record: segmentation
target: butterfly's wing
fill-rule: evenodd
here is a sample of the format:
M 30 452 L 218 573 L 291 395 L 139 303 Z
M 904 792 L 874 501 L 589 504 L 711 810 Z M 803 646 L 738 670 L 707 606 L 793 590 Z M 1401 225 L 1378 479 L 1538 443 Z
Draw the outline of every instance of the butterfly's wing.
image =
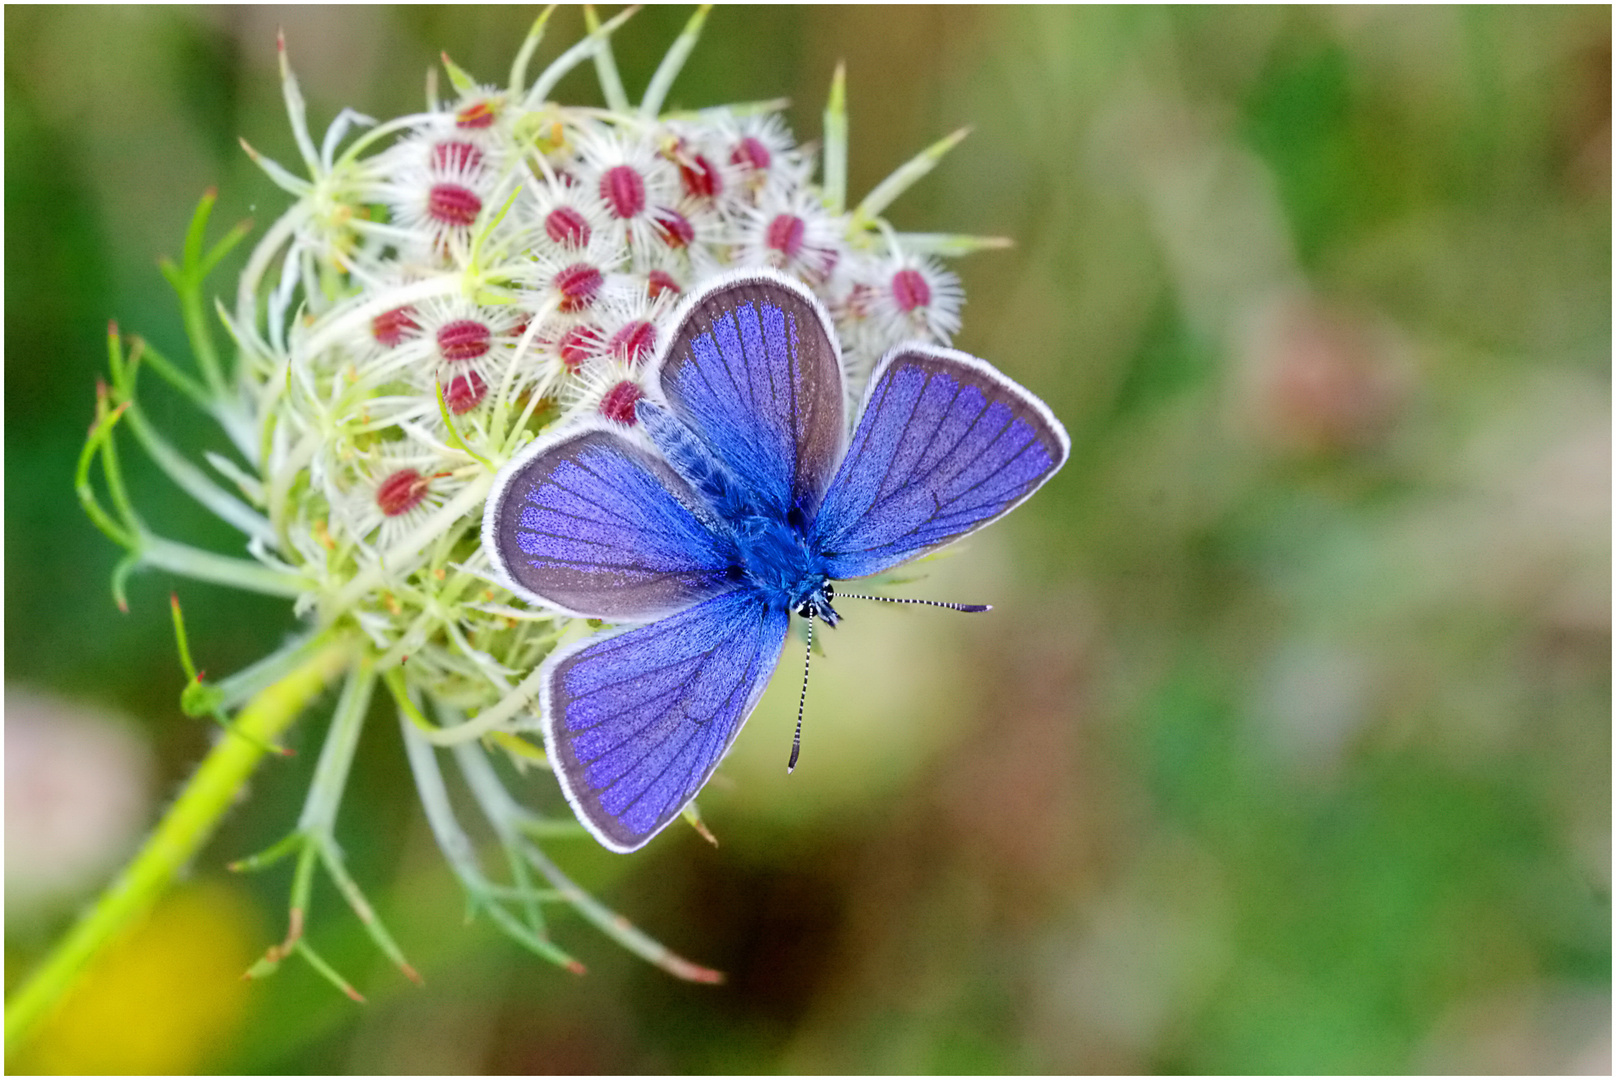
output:
M 734 587 L 735 554 L 731 542 L 713 530 L 697 509 L 701 501 L 660 457 L 636 445 L 602 421 L 538 440 L 502 469 L 484 510 L 483 547 L 496 571 L 513 591 L 527 599 L 571 614 L 613 620 L 642 620 L 660 617 Z
M 674 320 L 674 331 L 658 361 L 653 384 L 674 415 L 683 422 L 754 499 L 758 510 L 785 516 L 794 508 L 810 519 L 840 456 L 845 435 L 843 374 L 832 323 L 809 289 L 782 274 L 753 270 L 723 277 L 689 297 Z
M 889 351 L 874 370 L 857 429 L 815 521 L 811 540 L 834 579 L 871 575 L 952 541 L 995 520 L 1029 496 L 1064 464 L 1069 452 L 1069 437 L 1045 404 L 982 360 L 954 350 L 909 343 Z
M 582 823 L 609 849 L 626 852 L 640 847 L 672 820 L 699 791 L 723 757 L 761 695 L 778 661 L 790 614 L 747 590 L 722 595 L 650 624 L 563 648 L 545 661 L 541 682 L 544 732 L 548 755 L 568 800 Z

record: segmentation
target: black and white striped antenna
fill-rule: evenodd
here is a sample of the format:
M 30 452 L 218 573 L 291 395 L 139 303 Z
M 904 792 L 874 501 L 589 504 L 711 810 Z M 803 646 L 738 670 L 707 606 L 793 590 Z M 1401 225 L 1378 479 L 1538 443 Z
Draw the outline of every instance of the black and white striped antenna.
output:
M 916 604 L 943 608 L 968 613 L 977 613 L 991 610 L 991 605 L 965 604 L 918 599 L 895 598 L 855 594 L 837 593 L 836 596 L 841 599 L 852 599 L 869 600 L 889 603 Z
M 799 708 L 792 746 L 788 762 L 788 775 L 793 772 L 799 756 L 803 718 L 812 650 L 813 626 L 813 617 L 809 615 L 807 621 L 807 648 L 805 654 L 803 682 L 799 699 Z
M 812 614 L 807 616 L 807 648 L 805 652 L 803 681 L 800 694 L 797 720 L 787 770 L 789 774 L 794 771 L 800 753 L 801 737 L 809 673 L 811 663 L 814 621 Z M 891 603 L 924 605 L 968 613 L 978 613 L 991 610 L 991 605 L 966 604 L 917 599 L 894 598 L 855 594 L 833 593 L 836 598 L 868 600 Z

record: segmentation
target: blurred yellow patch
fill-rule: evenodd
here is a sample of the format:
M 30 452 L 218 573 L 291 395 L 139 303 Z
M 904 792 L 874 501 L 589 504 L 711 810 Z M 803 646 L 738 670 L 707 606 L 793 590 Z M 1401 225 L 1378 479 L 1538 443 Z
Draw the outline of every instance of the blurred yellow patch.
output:
M 52 1018 L 44 1024 L 21 1066 L 24 1071 L 54 1074 L 152 1074 L 195 1073 L 216 1058 L 243 1019 L 249 987 L 240 976 L 254 957 L 256 918 L 252 905 L 240 889 L 222 881 L 184 885 L 159 904 L 148 919 L 129 936 L 109 949 Z

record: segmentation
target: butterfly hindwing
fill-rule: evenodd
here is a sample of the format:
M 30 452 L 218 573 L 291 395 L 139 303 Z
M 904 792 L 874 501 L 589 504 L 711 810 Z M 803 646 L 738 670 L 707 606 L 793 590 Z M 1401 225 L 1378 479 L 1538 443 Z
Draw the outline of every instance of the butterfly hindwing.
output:
M 582 427 L 535 444 L 504 469 L 484 511 L 483 546 L 491 561 L 520 596 L 570 613 L 613 620 L 641 620 L 671 613 L 729 588 L 733 551 L 695 509 L 699 502 L 684 481 L 659 458 L 603 424 Z
M 752 271 L 721 281 L 695 295 L 682 310 L 658 368 L 655 384 L 672 412 L 702 440 L 711 454 L 752 494 L 759 510 L 782 515 L 795 508 L 808 517 L 818 505 L 844 443 L 843 374 L 833 329 L 822 308 L 806 288 L 787 277 L 767 271 Z
M 784 642 L 790 614 L 749 591 L 736 591 L 710 599 L 679 613 L 613 636 L 592 639 L 556 652 L 545 663 L 541 694 L 547 750 L 566 795 L 581 821 L 604 845 L 618 851 L 636 850 L 672 820 L 698 792 L 727 751 L 772 675 Z
M 1066 432 L 1041 401 L 981 360 L 950 349 L 909 343 L 893 349 L 877 364 L 849 450 L 828 490 L 814 526 L 813 540 L 833 579 L 854 578 L 876 573 L 961 537 L 1001 516 L 1030 495 L 1064 463 L 1070 449 Z

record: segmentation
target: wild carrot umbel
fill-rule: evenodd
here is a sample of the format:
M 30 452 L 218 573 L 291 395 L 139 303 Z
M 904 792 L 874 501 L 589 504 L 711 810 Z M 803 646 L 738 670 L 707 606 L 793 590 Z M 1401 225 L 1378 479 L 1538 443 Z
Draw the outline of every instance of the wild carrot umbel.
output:
M 194 364 L 184 366 L 140 339 L 109 334 L 110 371 L 80 463 L 77 491 L 92 521 L 126 552 L 111 585 L 120 608 L 130 573 L 151 568 L 291 599 L 307 633 L 244 671 L 220 680 L 190 679 L 183 708 L 232 726 L 216 753 L 246 740 L 261 754 L 290 722 L 246 724 L 267 699 L 285 700 L 289 680 L 340 679 L 342 687 L 300 819 L 284 841 L 232 865 L 244 871 L 293 866 L 287 935 L 248 974 L 265 975 L 295 952 L 347 993 L 358 994 L 303 938 L 316 873 L 330 877 L 379 947 L 410 978 L 417 976 L 345 867 L 334 833 L 344 787 L 373 697 L 385 697 L 396 712 L 426 819 L 473 908 L 537 954 L 578 973 L 584 968 L 551 939 L 548 910 L 566 904 L 623 946 L 681 978 L 715 982 L 721 975 L 676 956 L 586 895 L 553 862 L 543 846 L 583 830 L 523 807 L 506 787 L 510 770 L 548 767 L 535 741 L 534 673 L 574 620 L 523 605 L 497 582 L 479 545 L 481 510 L 496 470 L 541 432 L 586 412 L 632 427 L 643 378 L 680 297 L 721 271 L 769 266 L 800 278 L 835 318 L 854 395 L 879 354 L 901 339 L 950 343 L 964 295 L 937 258 L 1001 244 L 988 238 L 896 232 L 880 215 L 958 139 L 927 149 L 856 205 L 847 206 L 845 89 L 840 71 L 833 84 L 820 155 L 799 144 L 780 117 L 781 100 L 668 112 L 666 97 L 709 12 L 702 6 L 660 64 L 638 106 L 627 100 L 609 45 L 630 10 L 592 28 L 532 81 L 526 73 L 551 12 L 537 18 L 503 85 L 482 84 L 444 57 L 449 94 L 425 111 L 380 123 L 345 108 L 317 142 L 281 41 L 282 88 L 301 162 L 292 168 L 245 150 L 294 201 L 259 239 L 229 300 L 210 300 L 204 279 L 248 232 L 244 225 L 207 244 L 213 192 L 200 203 L 178 263 L 163 266 L 180 299 Z M 242 534 L 244 553 L 219 555 L 159 536 L 132 505 L 120 473 L 120 436 L 130 436 L 179 487 Z M 199 465 L 181 455 L 141 409 L 138 377 L 148 369 L 219 424 L 222 446 Z M 550 98 L 561 77 L 586 62 L 595 65 L 609 108 L 571 107 Z M 483 822 L 468 830 L 449 796 L 448 764 Z M 195 674 L 176 603 L 176 629 L 187 675 Z M 193 854 L 224 806 L 193 830 Z

